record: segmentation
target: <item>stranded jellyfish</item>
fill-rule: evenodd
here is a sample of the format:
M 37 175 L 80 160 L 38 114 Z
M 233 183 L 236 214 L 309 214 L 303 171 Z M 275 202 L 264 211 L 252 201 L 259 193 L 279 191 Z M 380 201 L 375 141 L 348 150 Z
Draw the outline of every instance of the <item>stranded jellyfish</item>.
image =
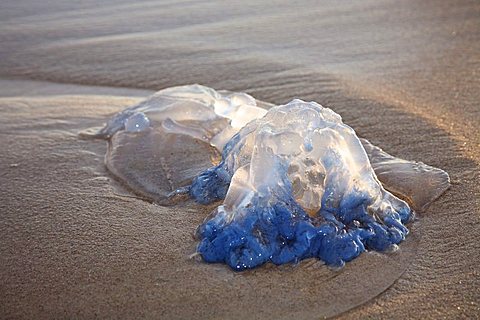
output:
M 366 250 L 384 251 L 396 247 L 408 234 L 407 224 L 411 219 L 414 210 L 422 211 L 449 187 L 449 178 L 446 172 L 419 162 L 406 161 L 389 155 L 366 140 L 358 138 L 354 130 L 343 122 L 339 114 L 314 102 L 307 102 L 296 99 L 284 105 L 275 106 L 255 99 L 247 94 L 216 90 L 198 85 L 190 85 L 161 90 L 144 101 L 113 116 L 95 136 L 109 140 L 106 161 L 107 168 L 136 192 L 161 204 L 172 204 L 179 194 L 188 195 L 200 204 L 217 203 L 216 208 L 197 229 L 198 251 L 205 261 L 226 263 L 235 270 L 253 268 L 267 262 L 282 264 L 294 262 L 307 258 L 317 258 L 332 266 L 340 267 Z

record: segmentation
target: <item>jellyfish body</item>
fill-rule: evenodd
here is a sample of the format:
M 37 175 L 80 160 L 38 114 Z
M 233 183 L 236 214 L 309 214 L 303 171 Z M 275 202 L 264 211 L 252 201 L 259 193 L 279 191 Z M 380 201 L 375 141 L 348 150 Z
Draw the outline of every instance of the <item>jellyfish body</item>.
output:
M 162 90 L 138 105 L 129 108 L 115 115 L 96 136 L 108 139 L 109 143 L 106 159 L 108 169 L 137 192 L 162 204 L 171 203 L 171 194 L 176 190 L 186 190 L 195 201 L 203 204 L 218 202 L 218 206 L 196 232 L 199 240 L 198 251 L 207 262 L 224 262 L 236 270 L 252 268 L 267 262 L 278 264 L 289 263 L 312 257 L 318 258 L 333 266 L 341 266 L 366 250 L 384 251 L 399 244 L 409 232 L 405 224 L 412 218 L 412 210 L 407 203 L 385 189 L 391 190 L 411 203 L 413 208 L 423 210 L 449 186 L 448 175 L 443 171 L 424 164 L 395 158 L 356 136 L 355 132 L 335 112 L 316 103 L 294 100 L 285 105 L 275 106 L 256 100 L 248 94 L 214 90 L 203 86 L 193 85 Z
M 200 174 L 193 182 L 190 192 L 193 198 L 202 204 L 225 198 L 214 215 L 199 228 L 198 235 L 200 239 L 199 251 L 208 262 L 224 262 L 237 270 L 254 267 L 268 261 L 278 264 L 294 262 L 311 257 L 317 257 L 331 265 L 340 266 L 357 256 L 367 248 L 382 251 L 401 242 L 409 232 L 405 225 L 412 214 L 408 204 L 385 190 L 377 179 L 364 148 L 353 129 L 343 123 L 340 116 L 331 110 L 316 103 L 294 100 L 288 104 L 271 108 L 264 117 L 250 122 L 233 138 L 224 150 L 222 161 L 219 165 Z

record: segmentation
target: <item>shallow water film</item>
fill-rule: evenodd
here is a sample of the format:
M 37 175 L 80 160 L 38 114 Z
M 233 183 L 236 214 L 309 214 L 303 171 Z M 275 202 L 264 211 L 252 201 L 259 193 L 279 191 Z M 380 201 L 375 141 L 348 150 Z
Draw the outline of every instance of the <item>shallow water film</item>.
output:
M 112 117 L 104 128 L 93 136 L 109 140 L 106 162 L 108 169 L 136 192 L 161 204 L 172 204 L 177 194 L 187 194 L 201 205 L 219 201 L 218 206 L 197 230 L 199 242 L 198 251 L 205 261 L 226 263 L 235 270 L 253 268 L 267 262 L 276 264 L 293 263 L 306 258 L 317 258 L 334 267 L 340 267 L 366 250 L 382 251 L 395 249 L 408 233 L 406 225 L 412 217 L 412 209 L 423 210 L 449 186 L 449 176 L 443 171 L 424 164 L 395 158 L 365 140 L 358 138 L 352 128 L 342 122 L 341 117 L 333 111 L 314 102 L 306 102 L 296 99 L 285 105 L 275 106 L 256 100 L 248 94 L 214 90 L 200 85 L 168 88 L 158 92 L 140 104 L 126 109 Z

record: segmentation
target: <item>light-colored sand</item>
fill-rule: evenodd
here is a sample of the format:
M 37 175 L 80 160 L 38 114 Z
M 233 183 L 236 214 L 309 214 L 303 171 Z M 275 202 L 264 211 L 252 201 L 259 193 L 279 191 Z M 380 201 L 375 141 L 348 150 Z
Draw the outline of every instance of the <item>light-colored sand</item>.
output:
M 138 316 L 173 318 L 241 318 L 248 314 L 264 319 L 296 316 L 303 318 L 334 315 L 367 301 L 387 289 L 406 269 L 415 255 L 419 237 L 415 234 L 402 246 L 402 250 L 390 255 L 367 253 L 338 273 L 315 261 L 307 261 L 296 267 L 266 267 L 253 271 L 236 274 L 225 266 L 209 265 L 188 257 L 196 250 L 193 232 L 213 207 L 203 207 L 190 202 L 167 208 L 155 205 L 136 198 L 110 178 L 103 165 L 106 143 L 102 141 L 79 140 L 77 133 L 82 129 L 100 124 L 107 115 L 132 103 L 136 99 L 99 95 L 69 95 L 0 99 L 2 122 L 2 185 L 8 186 L 2 193 L 2 199 L 9 199 L 2 204 L 3 219 L 2 242 L 5 246 L 1 261 L 5 268 L 2 273 L 4 314 L 8 316 L 77 316 L 89 318 L 95 315 L 134 318 Z M 49 91 L 57 86 L 51 83 Z
M 203 318 L 313 319 L 336 314 L 345 319 L 382 318 L 476 318 L 480 313 L 480 228 L 480 186 L 479 80 L 480 68 L 480 7 L 477 2 L 459 1 L 367 1 L 337 4 L 306 2 L 301 5 L 280 1 L 274 4 L 226 4 L 207 2 L 169 2 L 83 1 L 77 5 L 62 2 L 4 1 L 0 4 L 0 78 L 53 80 L 64 84 L 17 80 L 0 80 L 0 217 L 0 318 L 90 318 L 94 317 Z M 317 100 L 338 112 L 358 133 L 396 156 L 423 161 L 448 171 L 453 183 L 451 189 L 414 222 L 412 233 L 399 252 L 389 255 L 365 254 L 338 273 L 308 261 L 296 267 L 268 267 L 237 274 L 222 266 L 204 264 L 187 258 L 196 244 L 190 235 L 209 210 L 189 203 L 166 209 L 135 198 L 109 176 L 102 165 L 105 142 L 80 140 L 76 132 L 90 126 L 99 126 L 109 115 L 147 95 L 145 90 L 97 87 L 101 85 L 151 89 L 196 82 L 220 89 L 244 90 L 264 100 L 282 104 L 294 97 Z M 95 87 L 74 86 L 84 83 Z

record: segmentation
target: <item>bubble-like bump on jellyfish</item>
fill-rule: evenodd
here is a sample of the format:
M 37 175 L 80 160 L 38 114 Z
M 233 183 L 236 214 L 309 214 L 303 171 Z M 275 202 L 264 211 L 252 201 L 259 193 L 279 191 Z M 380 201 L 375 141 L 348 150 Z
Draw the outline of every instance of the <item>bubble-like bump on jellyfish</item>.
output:
M 352 128 L 342 122 L 341 117 L 333 111 L 314 102 L 295 100 L 285 105 L 275 106 L 255 99 L 247 94 L 216 90 L 200 85 L 189 85 L 161 90 L 142 102 L 114 115 L 94 137 L 108 140 L 106 166 L 112 173 L 136 192 L 160 204 L 172 204 L 172 195 L 186 192 L 199 203 L 206 204 L 218 201 L 223 201 L 197 230 L 199 240 L 198 251 L 206 262 L 224 262 L 236 270 L 252 268 L 267 262 L 278 264 L 295 262 L 307 258 L 318 258 L 330 265 L 339 267 L 368 249 L 382 251 L 396 247 L 408 233 L 406 225 L 413 213 L 408 204 L 397 196 L 409 202 L 415 210 L 422 211 L 450 186 L 447 172 L 421 163 L 395 158 L 363 139 L 359 139 Z
M 139 132 L 144 131 L 148 129 L 150 125 L 150 122 L 148 118 L 144 113 L 140 112 L 132 115 L 125 120 L 125 131 L 130 132 Z

